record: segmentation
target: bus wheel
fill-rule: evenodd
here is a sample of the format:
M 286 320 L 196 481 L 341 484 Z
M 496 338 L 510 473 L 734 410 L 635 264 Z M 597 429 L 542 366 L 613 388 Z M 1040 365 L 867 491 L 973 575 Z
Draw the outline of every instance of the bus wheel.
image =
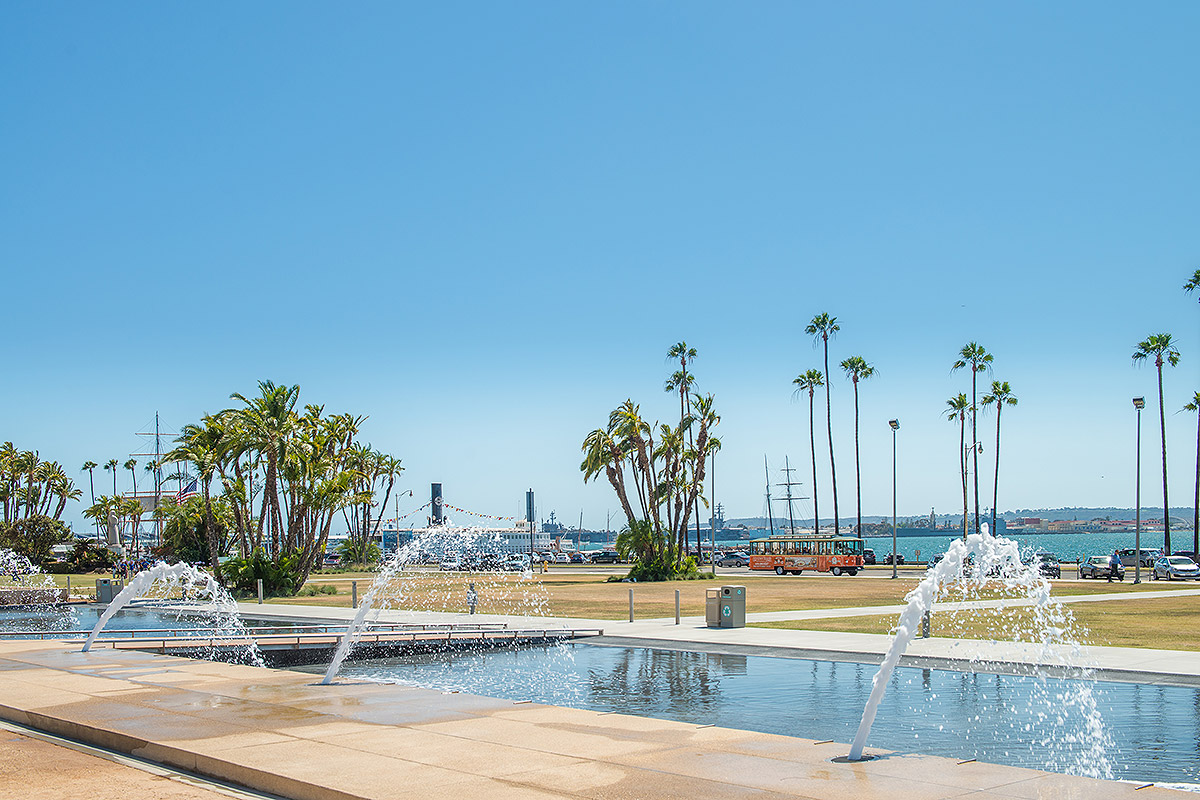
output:
M 785 571 L 782 566 L 777 566 L 775 569 L 776 574 L 781 576 L 785 574 Z
M 831 570 L 832 575 L 839 576 L 843 573 L 840 567 L 834 566 Z
M 799 576 L 802 574 L 802 570 L 796 570 L 794 573 L 794 575 Z
M 858 570 L 856 569 L 848 569 L 847 572 L 852 577 L 857 575 Z

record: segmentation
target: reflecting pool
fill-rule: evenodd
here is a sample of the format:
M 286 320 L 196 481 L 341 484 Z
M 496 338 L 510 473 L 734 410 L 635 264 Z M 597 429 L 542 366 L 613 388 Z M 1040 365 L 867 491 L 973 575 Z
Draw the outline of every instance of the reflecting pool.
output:
M 575 707 L 847 743 L 854 735 L 878 665 L 576 644 L 511 651 L 463 652 L 347 663 L 342 676 Z M 1074 713 L 1080 693 L 1093 692 L 1107 722 L 1113 778 L 1200 786 L 1200 689 L 1107 682 L 1090 682 L 899 667 L 893 675 L 867 747 L 942 756 L 1079 774 L 1087 770 L 1077 753 L 1085 722 Z

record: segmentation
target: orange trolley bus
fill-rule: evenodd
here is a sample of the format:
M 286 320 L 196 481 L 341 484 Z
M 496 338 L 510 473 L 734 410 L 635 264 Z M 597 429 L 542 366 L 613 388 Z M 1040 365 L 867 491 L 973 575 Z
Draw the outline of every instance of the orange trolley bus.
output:
M 836 576 L 842 574 L 855 575 L 863 566 L 863 540 L 855 537 L 837 537 L 826 535 L 791 535 L 750 540 L 749 569 L 754 570 L 773 570 L 780 575 L 788 573 L 800 575 L 803 570 L 826 571 Z

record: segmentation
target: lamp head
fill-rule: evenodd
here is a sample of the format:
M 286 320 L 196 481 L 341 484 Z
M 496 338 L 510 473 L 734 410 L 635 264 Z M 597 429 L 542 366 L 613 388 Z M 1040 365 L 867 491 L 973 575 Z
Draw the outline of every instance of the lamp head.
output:
M 900 428 L 900 424 L 898 419 L 894 419 L 889 421 L 889 425 L 894 432 Z
M 1135 397 L 1132 401 L 1135 409 L 1139 410 L 1143 409 L 1145 404 L 1144 397 Z

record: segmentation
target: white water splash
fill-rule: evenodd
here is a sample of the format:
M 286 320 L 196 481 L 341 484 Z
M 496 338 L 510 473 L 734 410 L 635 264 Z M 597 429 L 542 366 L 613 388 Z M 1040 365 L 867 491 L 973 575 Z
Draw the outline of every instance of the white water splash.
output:
M 321 683 L 330 684 L 366 628 L 384 609 L 469 614 L 469 594 L 472 584 L 481 612 L 528 617 L 545 617 L 548 613 L 548 595 L 541 582 L 535 579 L 531 571 L 513 572 L 498 569 L 499 562 L 468 571 L 444 571 L 436 568 L 414 569 L 409 568 L 427 562 L 433 557 L 447 559 L 484 559 L 502 551 L 500 535 L 497 531 L 478 528 L 462 528 L 445 525 L 421 532 L 397 551 L 385 564 L 363 597 L 359 608 L 341 641 Z M 539 618 L 538 627 L 545 627 L 545 621 Z
M 248 635 L 238 615 L 238 606 L 228 591 L 204 570 L 183 562 L 171 565 L 164 562 L 160 562 L 135 575 L 104 611 L 89 635 L 82 649 L 87 652 L 111 618 L 135 599 L 153 595 L 155 599 L 172 603 L 204 601 L 202 605 L 190 610 L 203 614 L 206 624 L 200 628 L 214 639 L 245 638 L 248 643 L 244 655 L 246 662 L 256 666 L 264 666 L 256 644 Z
M 1033 646 L 1028 674 L 1040 678 L 1024 709 L 1011 708 L 1013 736 L 1038 743 L 1046 768 L 1111 780 L 1113 771 L 1108 752 L 1113 742 L 1102 721 L 1091 669 L 1082 664 L 1082 634 L 1069 610 L 1050 596 L 1050 583 L 1040 575 L 1035 557 L 1023 564 L 1015 541 L 991 536 L 986 524 L 981 532 L 953 542 L 942 559 L 906 597 L 907 605 L 901 615 L 894 638 L 874 679 L 871 693 L 847 759 L 859 760 L 890 678 L 901 656 L 918 633 L 923 618 L 942 594 L 963 604 L 977 599 L 984 593 L 1022 599 L 1027 622 L 1018 625 L 1006 620 L 1007 628 L 996 639 Z M 1050 674 L 1075 679 L 1068 690 L 1062 684 L 1045 680 Z M 985 666 L 981 647 L 975 647 L 972 666 Z M 943 613 L 938 614 L 939 628 L 944 624 Z M 973 646 L 965 640 L 962 647 Z

